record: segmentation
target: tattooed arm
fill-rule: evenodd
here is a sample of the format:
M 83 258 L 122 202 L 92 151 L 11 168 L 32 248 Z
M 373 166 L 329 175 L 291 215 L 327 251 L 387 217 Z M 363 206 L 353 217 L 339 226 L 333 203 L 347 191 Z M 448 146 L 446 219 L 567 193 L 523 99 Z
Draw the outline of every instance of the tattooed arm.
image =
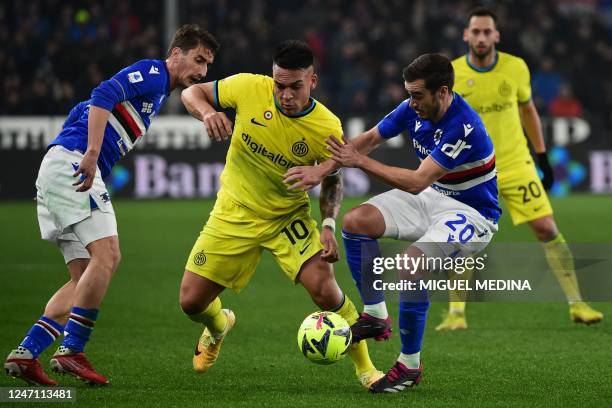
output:
M 321 234 L 321 242 L 325 248 L 321 254 L 322 259 L 330 263 L 336 262 L 339 258 L 338 249 L 338 245 L 335 236 L 335 218 L 337 217 L 343 197 L 343 185 L 341 172 L 339 171 L 324 178 L 321 184 L 321 190 L 319 202 L 321 216 L 323 220 Z

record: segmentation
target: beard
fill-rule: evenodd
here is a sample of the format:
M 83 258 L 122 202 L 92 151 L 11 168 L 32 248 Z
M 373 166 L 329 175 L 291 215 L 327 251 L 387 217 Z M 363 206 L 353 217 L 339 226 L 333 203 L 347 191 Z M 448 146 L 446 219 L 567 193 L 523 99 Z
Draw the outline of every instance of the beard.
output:
M 493 45 L 492 45 L 482 50 L 484 51 L 479 51 L 477 47 L 473 46 L 470 46 L 473 55 L 480 60 L 483 60 L 489 56 L 493 51 Z
M 441 109 L 441 105 L 440 101 L 436 98 L 431 106 L 427 111 L 426 116 L 427 114 L 427 119 L 432 120 L 434 120 L 438 115 Z

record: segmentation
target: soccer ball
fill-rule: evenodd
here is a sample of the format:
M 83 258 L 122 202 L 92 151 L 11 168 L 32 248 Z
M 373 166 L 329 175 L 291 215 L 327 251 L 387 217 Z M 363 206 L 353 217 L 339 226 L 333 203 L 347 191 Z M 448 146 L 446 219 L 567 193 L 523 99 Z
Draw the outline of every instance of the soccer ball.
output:
M 349 350 L 352 338 L 350 327 L 346 320 L 336 313 L 320 311 L 310 314 L 303 322 L 299 328 L 297 338 L 298 346 L 303 354 L 312 362 L 325 365 L 335 363 L 344 357 Z

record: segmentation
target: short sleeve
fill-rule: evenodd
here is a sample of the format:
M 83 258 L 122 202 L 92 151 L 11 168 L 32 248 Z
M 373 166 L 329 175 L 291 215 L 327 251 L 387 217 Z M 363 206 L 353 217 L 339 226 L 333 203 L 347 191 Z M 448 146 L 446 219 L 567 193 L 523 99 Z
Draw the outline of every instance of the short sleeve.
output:
M 214 82 L 214 101 L 218 108 L 235 108 L 249 96 L 253 83 L 256 78 L 255 74 L 239 73 Z
M 519 103 L 523 104 L 528 102 L 531 98 L 531 94 L 530 73 L 528 68 L 524 60 L 520 59 L 519 62 L 519 68 L 516 72 L 517 86 L 517 99 Z
M 409 100 L 406 100 L 401 103 L 397 107 L 383 118 L 377 125 L 379 132 L 382 138 L 387 139 L 394 137 L 401 133 L 403 131 L 410 128 L 410 123 L 414 122 L 416 115 L 413 110 L 409 106 Z

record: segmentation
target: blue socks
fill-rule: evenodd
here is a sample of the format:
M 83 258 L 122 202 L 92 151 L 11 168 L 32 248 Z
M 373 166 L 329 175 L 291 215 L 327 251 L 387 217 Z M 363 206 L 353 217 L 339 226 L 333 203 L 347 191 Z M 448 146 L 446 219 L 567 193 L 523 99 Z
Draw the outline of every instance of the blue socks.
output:
M 385 301 L 384 291 L 374 291 L 373 284 L 374 280 L 381 279 L 381 275 L 375 275 L 372 271 L 374 258 L 382 256 L 377 240 L 363 234 L 352 233 L 342 230 L 342 236 L 345 249 L 347 262 L 353 278 L 360 293 L 364 305 L 374 305 Z M 399 323 L 403 354 L 414 354 L 420 352 L 423 338 L 429 302 L 426 291 L 416 291 L 418 292 L 400 294 Z
M 342 236 L 345 249 L 347 262 L 354 281 L 360 293 L 364 305 L 370 305 L 384 302 L 385 298 L 383 291 L 378 291 L 373 288 L 373 283 L 375 279 L 380 279 L 380 275 L 375 275 L 372 271 L 373 263 L 373 259 L 381 256 L 380 248 L 377 240 L 363 234 L 352 233 L 342 230 Z
M 400 334 L 402 346 L 402 354 L 413 354 L 419 352 L 421 348 L 425 328 L 427 313 L 429 306 L 429 301 L 400 301 L 399 319 Z
M 63 331 L 63 326 L 51 319 L 44 316 L 41 316 L 28 332 L 26 336 L 20 345 L 32 353 L 34 359 L 36 358 L 58 338 Z
M 93 330 L 98 314 L 98 309 L 87 309 L 74 306 L 71 310 L 69 319 L 64 329 L 65 333 L 65 337 L 61 345 L 62 346 L 68 348 L 75 353 L 82 352 Z

